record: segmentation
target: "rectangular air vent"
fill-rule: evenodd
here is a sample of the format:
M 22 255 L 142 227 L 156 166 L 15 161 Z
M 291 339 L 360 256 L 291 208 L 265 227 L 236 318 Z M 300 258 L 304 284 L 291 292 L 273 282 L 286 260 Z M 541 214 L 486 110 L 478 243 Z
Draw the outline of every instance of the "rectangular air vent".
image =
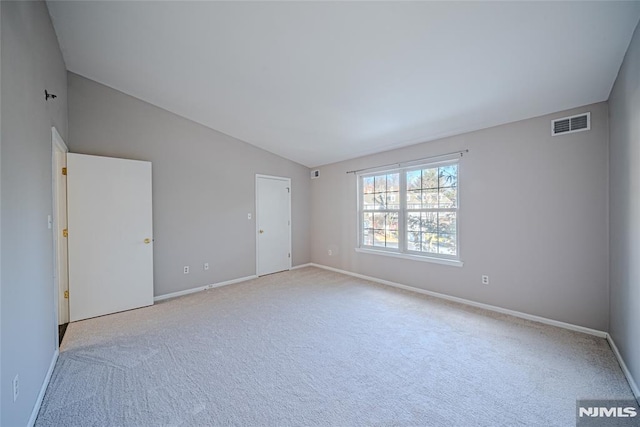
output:
M 590 112 L 577 115 L 558 119 L 552 120 L 552 136 L 583 131 L 590 130 Z
M 319 178 L 319 170 L 315 170 L 311 171 L 311 179 L 315 179 Z

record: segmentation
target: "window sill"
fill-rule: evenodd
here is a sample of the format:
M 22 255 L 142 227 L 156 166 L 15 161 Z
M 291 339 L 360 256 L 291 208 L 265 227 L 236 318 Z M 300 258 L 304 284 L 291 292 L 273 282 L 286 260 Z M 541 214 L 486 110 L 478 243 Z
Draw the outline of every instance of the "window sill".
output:
M 393 252 L 379 250 L 360 248 L 355 248 L 355 251 L 359 253 L 363 253 L 375 255 L 380 255 L 395 258 L 407 259 L 416 261 L 427 262 L 451 266 L 457 267 L 461 267 L 464 265 L 463 261 L 450 259 L 440 258 L 425 256 L 414 255 L 410 254 Z

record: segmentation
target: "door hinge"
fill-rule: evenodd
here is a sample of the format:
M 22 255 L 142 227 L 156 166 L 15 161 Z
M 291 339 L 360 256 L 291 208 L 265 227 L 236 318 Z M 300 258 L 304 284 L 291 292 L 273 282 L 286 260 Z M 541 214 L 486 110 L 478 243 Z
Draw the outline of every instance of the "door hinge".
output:
M 62 169 L 62 175 L 65 175 L 66 177 L 67 173 L 67 169 L 68 168 L 64 167 Z
M 63 237 L 68 237 L 68 229 L 63 229 L 62 233 Z
M 69 291 L 67 290 L 65 291 L 64 292 L 64 298 L 67 299 L 69 298 Z
M 288 193 L 290 193 L 290 189 L 288 186 L 287 189 Z
M 289 252 L 288 257 L 291 258 L 291 254 Z

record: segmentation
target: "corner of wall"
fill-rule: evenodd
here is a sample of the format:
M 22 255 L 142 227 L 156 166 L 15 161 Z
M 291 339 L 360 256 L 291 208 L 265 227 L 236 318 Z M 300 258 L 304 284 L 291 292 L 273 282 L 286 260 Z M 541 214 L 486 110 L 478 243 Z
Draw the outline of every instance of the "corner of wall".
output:
M 637 381 L 640 377 L 640 343 L 637 332 L 637 326 L 640 322 L 640 313 L 637 308 L 640 304 L 640 269 L 637 263 L 640 252 L 638 244 L 640 240 L 640 197 L 634 185 L 640 178 L 640 129 L 637 125 L 637 118 L 640 114 L 640 22 L 635 30 L 619 70 L 608 101 L 609 113 L 609 210 L 608 214 L 609 228 L 609 325 L 610 343 L 637 398 L 640 398 Z

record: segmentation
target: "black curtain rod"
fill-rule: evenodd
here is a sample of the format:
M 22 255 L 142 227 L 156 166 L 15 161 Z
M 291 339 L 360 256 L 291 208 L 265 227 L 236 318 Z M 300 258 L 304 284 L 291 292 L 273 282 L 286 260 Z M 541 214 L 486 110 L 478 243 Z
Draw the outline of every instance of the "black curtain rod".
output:
M 435 159 L 436 158 L 448 156 L 455 154 L 460 154 L 461 158 L 465 153 L 469 153 L 469 149 L 463 149 L 465 150 L 456 151 L 448 153 L 426 157 L 414 160 L 402 162 L 383 165 L 355 170 L 345 172 L 348 174 L 351 173 L 356 173 L 376 169 L 392 166 L 396 166 L 400 167 L 404 164 L 419 162 L 425 160 Z

